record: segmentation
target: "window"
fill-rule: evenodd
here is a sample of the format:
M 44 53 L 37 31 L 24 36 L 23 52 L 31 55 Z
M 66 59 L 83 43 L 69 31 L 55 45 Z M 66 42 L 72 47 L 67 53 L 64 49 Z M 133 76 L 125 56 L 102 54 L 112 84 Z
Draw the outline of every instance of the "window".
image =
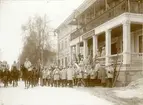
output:
M 61 41 L 59 44 L 59 50 L 61 50 Z
M 141 36 L 139 36 L 139 53 L 143 53 L 143 35 Z
M 62 58 L 62 66 L 64 66 L 64 60 Z
M 65 67 L 67 67 L 67 57 L 65 57 Z
M 62 51 L 64 49 L 64 45 L 62 40 Z
M 65 48 L 67 48 L 67 39 L 65 39 Z

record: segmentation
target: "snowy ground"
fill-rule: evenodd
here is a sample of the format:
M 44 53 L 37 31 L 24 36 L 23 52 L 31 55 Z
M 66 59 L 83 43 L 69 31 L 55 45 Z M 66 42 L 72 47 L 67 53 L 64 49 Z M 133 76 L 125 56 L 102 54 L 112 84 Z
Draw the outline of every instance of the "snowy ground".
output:
M 37 87 L 28 89 L 24 89 L 23 83 L 20 83 L 20 86 L 16 88 L 11 87 L 7 88 L 0 88 L 0 105 L 114 105 L 113 103 L 108 101 L 104 99 L 99 98 L 91 94 L 87 91 L 82 91 L 82 89 L 72 88 L 63 88 L 41 87 Z
M 136 81 L 132 82 L 129 86 L 121 88 L 104 88 L 100 87 L 88 88 L 80 87 L 68 88 L 64 88 L 44 87 L 38 87 L 26 89 L 25 90 L 22 82 L 20 82 L 19 87 L 15 88 L 11 87 L 7 88 L 0 88 L 0 105 L 143 105 L 143 78 Z

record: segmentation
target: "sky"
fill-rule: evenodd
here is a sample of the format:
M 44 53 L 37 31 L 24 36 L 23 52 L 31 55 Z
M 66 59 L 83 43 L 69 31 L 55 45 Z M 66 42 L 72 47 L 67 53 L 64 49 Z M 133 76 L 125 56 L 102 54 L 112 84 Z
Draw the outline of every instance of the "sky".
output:
M 0 50 L 0 60 L 5 60 L 10 64 L 12 64 L 14 60 L 17 60 L 18 56 L 20 53 L 22 49 L 22 32 L 21 28 L 22 24 L 24 24 L 28 21 L 29 17 L 36 15 L 44 16 L 46 14 L 48 17 L 50 21 L 50 24 L 52 28 L 56 28 L 58 26 L 75 10 L 84 0 L 0 0 Z

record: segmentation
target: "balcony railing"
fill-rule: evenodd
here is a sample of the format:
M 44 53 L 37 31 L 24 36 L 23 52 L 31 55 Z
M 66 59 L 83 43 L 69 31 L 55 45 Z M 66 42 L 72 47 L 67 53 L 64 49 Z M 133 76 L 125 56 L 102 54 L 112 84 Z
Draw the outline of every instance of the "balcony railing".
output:
M 132 53 L 131 56 L 131 63 L 134 64 L 143 64 L 143 53 Z
M 131 57 L 131 62 L 132 66 L 134 63 L 136 66 L 141 65 L 143 65 L 143 53 L 130 53 Z M 111 64 L 115 64 L 117 61 L 117 64 L 121 64 L 123 61 L 123 55 L 121 52 L 120 54 L 116 54 L 112 55 L 109 56 L 109 63 Z M 105 56 L 103 57 L 98 57 L 97 60 L 101 62 L 103 64 L 105 64 L 105 61 L 106 57 Z
M 96 27 L 106 22 L 107 21 L 108 21 L 114 18 L 115 17 L 119 16 L 120 15 L 125 12 L 129 12 L 128 11 L 132 13 L 141 13 L 142 15 L 143 11 L 143 2 L 140 3 L 136 1 L 132 2 L 134 1 L 130 1 L 130 11 L 128 8 L 128 4 L 127 0 L 124 0 L 118 4 L 110 9 L 109 9 L 105 11 L 101 14 L 95 17 L 96 18 L 92 20 L 83 27 L 79 29 L 72 33 L 71 34 L 71 40 L 72 40 L 87 32 Z
M 109 59 L 109 63 L 112 64 L 116 63 L 119 64 L 123 61 L 123 54 L 121 53 L 119 54 L 115 54 L 110 56 Z

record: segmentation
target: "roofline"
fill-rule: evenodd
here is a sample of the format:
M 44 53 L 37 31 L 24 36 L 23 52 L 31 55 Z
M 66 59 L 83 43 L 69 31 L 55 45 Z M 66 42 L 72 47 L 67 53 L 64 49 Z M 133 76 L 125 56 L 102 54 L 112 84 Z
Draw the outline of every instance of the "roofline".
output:
M 75 12 L 72 12 L 71 15 L 70 15 L 58 26 L 55 30 L 55 31 L 59 29 L 60 27 L 66 23 L 69 23 L 70 20 L 73 19 L 73 16 L 77 17 L 78 15 L 82 13 L 90 6 L 95 2 L 98 0 L 86 0 L 81 4 L 80 4 L 79 8 L 78 6 L 76 10 L 80 13 L 77 14 L 77 16 L 75 16 Z
M 54 30 L 57 30 L 63 25 L 69 21 L 75 14 L 75 12 L 72 12 L 62 23 Z M 75 10 L 77 10 L 84 5 L 87 1 L 88 0 L 86 0 L 82 3 L 81 3 L 79 7 L 77 7 L 77 9 Z

